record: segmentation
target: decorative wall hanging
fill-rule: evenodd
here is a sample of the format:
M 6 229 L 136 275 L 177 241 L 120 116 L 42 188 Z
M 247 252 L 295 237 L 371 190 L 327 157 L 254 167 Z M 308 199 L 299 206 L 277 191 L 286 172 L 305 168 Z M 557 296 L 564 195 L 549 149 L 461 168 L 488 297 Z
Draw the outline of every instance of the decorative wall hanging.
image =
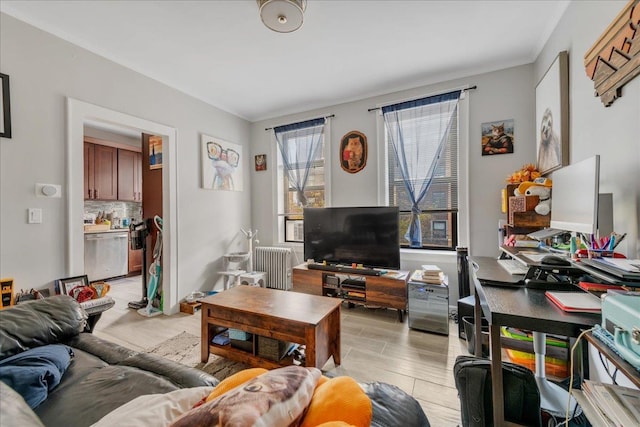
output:
M 0 88 L 0 137 L 11 138 L 11 127 L 10 104 L 9 79 L 8 75 L 0 73 L 0 81 L 1 79 Z
M 537 168 L 542 175 L 546 174 L 568 164 L 569 160 L 569 117 L 568 52 L 562 51 L 556 58 L 536 87 L 536 136 L 537 158 Z
M 514 120 L 512 119 L 482 123 L 481 128 L 482 135 L 481 139 L 483 156 L 488 155 L 512 153 L 514 152 Z
M 599 96 L 605 107 L 610 106 L 616 99 L 622 95 L 622 87 L 640 73 L 640 0 L 631 0 L 598 39 L 585 55 L 584 62 L 587 76 L 594 82 L 595 96 Z
M 366 165 L 368 148 L 367 147 L 367 139 L 365 135 L 358 131 L 350 131 L 342 137 L 341 141 L 340 150 L 341 165 L 342 169 L 349 173 L 356 173 L 362 170 Z
M 255 155 L 255 170 L 258 171 L 262 171 L 267 170 L 267 165 L 266 154 Z
M 238 191 L 243 191 L 242 145 L 234 144 L 211 136 L 201 135 L 202 151 L 202 186 L 206 189 Z
M 149 162 L 151 170 L 156 169 L 161 169 L 163 161 L 162 160 L 162 136 L 153 136 L 149 138 Z

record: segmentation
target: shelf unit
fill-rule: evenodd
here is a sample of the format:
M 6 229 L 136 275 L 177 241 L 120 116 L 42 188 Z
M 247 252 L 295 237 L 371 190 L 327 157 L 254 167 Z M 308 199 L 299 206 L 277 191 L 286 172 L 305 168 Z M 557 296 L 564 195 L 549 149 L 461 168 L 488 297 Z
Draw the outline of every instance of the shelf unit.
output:
M 251 339 L 246 341 L 251 342 L 251 351 L 246 350 L 232 346 L 231 343 L 224 345 L 209 343 L 209 349 L 210 353 L 214 354 L 236 361 L 243 363 L 250 366 L 259 366 L 268 369 L 272 369 L 293 365 L 293 356 L 287 356 L 277 361 L 272 360 L 259 354 L 258 349 L 258 334 L 252 333 Z M 212 331 L 211 335 L 214 336 L 218 333 L 223 332 L 226 328 L 221 325 L 208 324 Z M 242 330 L 248 333 L 257 329 L 249 327 L 244 325 L 240 326 L 233 322 L 229 322 L 229 326 L 235 329 L 242 328 Z M 224 323 L 219 321 L 217 323 Z
M 591 332 L 587 332 L 584 337 L 588 343 L 592 345 L 599 353 L 609 361 L 626 377 L 630 380 L 633 385 L 640 388 L 640 373 L 630 364 L 597 338 Z M 600 420 L 598 412 L 584 394 L 583 390 L 572 390 L 573 395 L 582 408 L 588 420 L 594 427 L 603 425 Z

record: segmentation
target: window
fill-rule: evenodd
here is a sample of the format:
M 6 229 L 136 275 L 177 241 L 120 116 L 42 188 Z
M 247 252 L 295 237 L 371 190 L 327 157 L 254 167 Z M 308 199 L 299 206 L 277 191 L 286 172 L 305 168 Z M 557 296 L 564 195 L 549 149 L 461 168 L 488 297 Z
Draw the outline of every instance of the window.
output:
M 277 191 L 278 221 L 277 228 L 280 242 L 303 242 L 303 207 L 324 207 L 326 198 L 325 161 L 325 119 L 317 119 L 310 121 L 274 128 L 278 147 L 278 187 Z
M 412 200 L 407 189 L 407 184 L 420 188 L 421 182 L 417 180 L 404 179 L 389 132 L 389 125 L 401 128 L 404 152 L 407 157 L 412 156 L 418 160 L 410 167 L 426 169 L 417 174 L 422 180 L 438 154 L 426 146 L 424 139 L 439 139 L 437 133 L 442 131 L 442 124 L 448 120 L 446 116 L 452 112 L 445 112 L 434 103 L 413 112 L 405 117 L 401 116 L 395 123 L 389 123 L 385 119 L 385 141 L 387 149 L 387 170 L 386 191 L 389 205 L 400 207 L 400 247 L 415 247 L 405 237 L 412 220 Z M 446 139 L 439 158 L 433 166 L 433 173 L 431 183 L 424 197 L 418 204 L 422 243 L 420 247 L 424 249 L 454 250 L 457 245 L 458 187 L 458 107 L 454 107 L 450 121 L 448 135 L 444 133 Z

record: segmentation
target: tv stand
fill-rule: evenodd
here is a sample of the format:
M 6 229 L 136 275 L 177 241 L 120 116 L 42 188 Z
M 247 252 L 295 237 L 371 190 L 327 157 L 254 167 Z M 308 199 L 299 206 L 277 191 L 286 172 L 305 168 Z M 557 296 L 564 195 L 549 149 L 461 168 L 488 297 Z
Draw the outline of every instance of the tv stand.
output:
M 407 307 L 407 283 L 409 276 L 409 271 L 388 271 L 383 273 L 382 270 L 356 269 L 349 267 L 347 271 L 341 270 L 330 270 L 314 268 L 319 264 L 310 264 L 304 263 L 293 268 L 293 291 L 316 295 L 340 298 L 349 303 L 350 308 L 353 304 L 367 305 L 398 310 L 399 321 L 403 322 L 403 315 Z M 371 271 L 375 271 L 376 275 L 366 274 Z
M 331 264 L 311 263 L 307 264 L 308 269 L 313 270 L 317 270 L 337 272 L 343 273 L 363 275 L 370 276 L 377 276 L 381 275 L 381 271 L 368 268 L 354 268 L 346 265 L 338 264 Z

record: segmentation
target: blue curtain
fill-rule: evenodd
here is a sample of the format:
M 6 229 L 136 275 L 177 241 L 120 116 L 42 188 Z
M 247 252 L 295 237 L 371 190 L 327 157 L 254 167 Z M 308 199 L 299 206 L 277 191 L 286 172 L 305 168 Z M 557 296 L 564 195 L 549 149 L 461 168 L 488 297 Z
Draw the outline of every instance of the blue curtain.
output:
M 382 110 L 389 140 L 393 147 L 403 181 L 411 202 L 412 220 L 405 236 L 411 247 L 416 248 L 422 247 L 422 237 L 420 221 L 420 202 L 424 199 L 433 180 L 435 170 L 446 145 L 453 117 L 456 111 L 461 91 L 456 91 L 448 93 L 383 107 Z
M 290 181 L 296 190 L 298 203 L 303 207 L 306 206 L 307 202 L 304 192 L 312 165 L 315 160 L 322 157 L 321 146 L 322 148 L 321 140 L 325 125 L 325 118 L 320 118 L 282 126 L 274 127 L 274 131 L 277 143 L 283 160 L 284 168 L 288 176 Z

